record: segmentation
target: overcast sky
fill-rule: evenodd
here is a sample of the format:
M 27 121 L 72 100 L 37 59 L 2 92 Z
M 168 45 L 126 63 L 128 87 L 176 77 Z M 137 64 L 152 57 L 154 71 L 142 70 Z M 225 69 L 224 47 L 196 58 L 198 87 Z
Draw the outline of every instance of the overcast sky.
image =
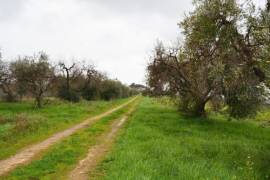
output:
M 55 62 L 62 60 L 70 61 L 74 58 L 80 60 L 88 61 L 94 64 L 99 70 L 107 72 L 111 78 L 116 78 L 128 84 L 133 82 L 140 83 L 144 83 L 145 69 L 148 57 L 157 38 L 169 42 L 173 42 L 180 33 L 177 24 L 192 7 L 191 0 L 0 0 L 0 45 L 4 59 L 13 59 L 19 55 L 31 55 L 42 50 L 48 53 L 51 59 Z M 265 0 L 253 0 L 260 5 L 264 4 Z

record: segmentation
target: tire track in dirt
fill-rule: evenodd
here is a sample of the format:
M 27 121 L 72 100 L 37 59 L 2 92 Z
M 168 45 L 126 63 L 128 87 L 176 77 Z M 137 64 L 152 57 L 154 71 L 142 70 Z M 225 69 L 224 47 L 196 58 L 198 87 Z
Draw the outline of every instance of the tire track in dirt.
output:
M 99 139 L 102 142 L 90 148 L 86 157 L 80 161 L 79 162 L 75 168 L 73 169 L 69 175 L 68 179 L 73 180 L 88 180 L 89 178 L 89 173 L 91 173 L 95 168 L 98 164 L 98 163 L 102 161 L 106 153 L 109 151 L 115 140 L 118 132 L 128 118 L 129 115 L 134 111 L 135 107 L 133 107 L 129 112 L 124 115 L 121 119 L 114 122 L 111 126 L 110 131 L 103 134 Z
M 21 151 L 14 155 L 4 160 L 0 160 L 0 176 L 2 176 L 6 174 L 14 169 L 19 166 L 22 165 L 28 164 L 32 159 L 43 151 L 47 149 L 51 146 L 62 140 L 62 139 L 67 137 L 71 135 L 77 131 L 84 128 L 88 127 L 100 119 L 111 114 L 116 111 L 128 105 L 133 102 L 138 98 L 136 97 L 129 101 L 115 108 L 113 108 L 106 112 L 88 119 L 83 122 L 63 131 L 57 133 L 53 135 L 47 139 L 39 143 L 30 146 L 25 148 Z

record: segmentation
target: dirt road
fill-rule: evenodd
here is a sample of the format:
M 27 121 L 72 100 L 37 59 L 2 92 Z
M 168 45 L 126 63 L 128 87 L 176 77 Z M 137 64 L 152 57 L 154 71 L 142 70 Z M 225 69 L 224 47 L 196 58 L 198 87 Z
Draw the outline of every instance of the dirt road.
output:
M 134 108 L 133 108 L 125 115 L 119 120 L 114 122 L 111 126 L 111 127 L 110 131 L 103 134 L 100 138 L 101 143 L 100 143 L 89 149 L 87 156 L 78 163 L 78 164 L 70 174 L 69 177 L 70 180 L 88 180 L 89 178 L 89 173 L 94 170 L 97 164 L 102 160 L 105 155 L 110 149 L 116 137 L 117 133 L 127 119 L 129 115 L 133 112 Z
M 71 135 L 77 131 L 86 127 L 94 123 L 100 119 L 124 107 L 131 103 L 137 99 L 137 97 L 136 97 L 126 103 L 123 104 L 104 113 L 94 117 L 88 119 L 83 122 L 76 125 L 71 128 L 65 130 L 61 132 L 55 134 L 49 138 L 39 143 L 26 148 L 25 148 L 21 151 L 15 155 L 10 157 L 10 158 L 3 160 L 0 161 L 0 176 L 4 175 L 6 174 L 20 165 L 28 164 L 33 158 L 43 151 L 47 149 L 54 144 L 62 140 L 62 139 Z

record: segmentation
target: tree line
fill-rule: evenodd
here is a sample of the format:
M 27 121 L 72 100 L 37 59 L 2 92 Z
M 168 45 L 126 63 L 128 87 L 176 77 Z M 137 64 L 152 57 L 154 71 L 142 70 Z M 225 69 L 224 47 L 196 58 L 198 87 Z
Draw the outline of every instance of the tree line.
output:
M 205 107 L 207 103 L 211 103 L 215 108 L 220 109 L 226 106 L 231 116 L 236 117 L 244 117 L 256 113 L 257 109 L 265 100 L 269 91 L 270 53 L 270 2 L 269 0 L 264 8 L 257 8 L 252 1 L 222 0 L 194 0 L 194 10 L 187 15 L 179 24 L 184 40 L 176 45 L 166 48 L 160 40 L 155 47 L 153 54 L 147 67 L 147 79 L 151 94 L 155 96 L 167 95 L 179 97 L 182 110 L 191 114 L 201 116 L 205 116 Z
M 137 92 L 131 89 L 117 80 L 110 79 L 103 73 L 97 70 L 93 65 L 80 62 L 75 62 L 70 65 L 64 62 L 60 62 L 56 65 L 54 65 L 50 62 L 49 57 L 46 53 L 42 52 L 32 56 L 19 56 L 15 61 L 4 61 L 0 53 L 0 88 L 2 92 L 4 100 L 11 102 L 18 101 L 25 97 L 30 97 L 35 99 L 36 105 L 39 109 L 43 105 L 44 97 L 57 97 L 72 102 L 77 102 L 81 99 L 90 100 L 109 100 L 119 98 L 123 98 L 131 96 L 137 93 Z

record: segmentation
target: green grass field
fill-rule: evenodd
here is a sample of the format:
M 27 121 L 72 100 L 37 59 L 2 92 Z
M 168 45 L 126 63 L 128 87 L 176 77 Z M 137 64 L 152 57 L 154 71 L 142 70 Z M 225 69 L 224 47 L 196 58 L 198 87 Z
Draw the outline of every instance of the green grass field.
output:
M 7 103 L 1 102 L 0 105 L 0 160 L 14 154 L 23 147 L 41 140 L 44 139 L 57 132 L 63 130 L 76 124 L 84 120 L 89 117 L 99 114 L 124 102 L 128 101 L 128 99 L 122 99 L 108 102 L 102 101 L 98 101 L 88 102 L 84 101 L 75 104 L 66 102 L 58 101 L 54 101 L 47 105 L 41 109 L 35 109 L 32 102 L 12 103 Z
M 158 103 L 152 99 L 145 97 L 143 101 L 139 106 L 137 110 L 129 120 L 127 125 L 112 151 L 98 167 L 96 171 L 95 179 L 116 179 L 120 180 L 135 179 L 162 179 L 166 180 L 171 179 L 241 179 L 270 179 L 270 129 L 260 127 L 255 123 L 235 121 L 229 122 L 221 117 L 212 116 L 208 119 L 188 118 L 179 114 L 175 107 Z
M 105 158 L 91 174 L 91 178 L 98 179 L 112 180 L 143 179 L 186 179 L 249 179 L 270 179 L 270 128 L 264 128 L 253 121 L 261 121 L 262 117 L 267 118 L 266 111 L 255 118 L 244 121 L 228 121 L 226 116 L 212 113 L 207 119 L 193 118 L 182 115 L 173 104 L 163 99 L 140 98 L 136 101 L 140 102 L 135 111 L 121 130 L 117 140 L 111 151 L 107 154 Z M 16 152 L 16 147 L 22 147 L 27 144 L 45 138 L 50 134 L 78 123 L 87 117 L 100 113 L 128 100 L 123 99 L 111 102 L 84 102 L 77 104 L 71 104 L 60 102 L 51 104 L 40 110 L 33 109 L 30 103 L 14 104 L 0 103 L 0 111 L 2 112 L 0 153 L 2 158 Z M 89 148 L 96 144 L 100 135 L 109 130 L 110 125 L 114 120 L 118 119 L 136 103 L 133 103 L 100 120 L 90 127 L 79 131 L 43 152 L 28 165 L 17 168 L 7 176 L 0 178 L 5 180 L 44 179 L 49 180 L 60 179 L 67 179 L 68 174 L 87 153 Z M 22 113 L 32 124 L 21 132 L 16 128 L 16 114 Z M 8 138 L 4 138 L 5 133 L 17 131 Z M 6 151 L 2 142 L 6 143 Z M 37 124 L 32 123 L 39 119 Z M 9 144 L 15 142 L 15 146 Z
M 67 138 L 63 141 L 58 143 L 52 147 L 42 154 L 42 158 L 34 161 L 29 165 L 15 169 L 9 176 L 4 177 L 0 179 L 18 179 L 22 180 L 29 179 L 47 179 L 54 180 L 67 179 L 67 176 L 72 169 L 73 169 L 80 159 L 82 159 L 87 153 L 89 148 L 97 143 L 98 137 L 110 127 L 109 125 L 115 120 L 119 120 L 119 118 L 129 110 L 135 104 L 133 103 L 125 107 L 100 120 L 92 126 L 85 129 L 79 131 L 70 137 Z

